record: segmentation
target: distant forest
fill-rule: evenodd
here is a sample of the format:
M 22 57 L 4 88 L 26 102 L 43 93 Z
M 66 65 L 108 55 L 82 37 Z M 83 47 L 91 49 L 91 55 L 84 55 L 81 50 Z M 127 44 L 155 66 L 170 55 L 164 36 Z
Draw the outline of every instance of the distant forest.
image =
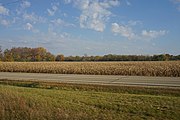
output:
M 175 56 L 173 55 L 168 54 L 152 55 L 153 56 L 145 55 L 120 55 L 110 54 L 102 56 L 89 56 L 85 54 L 84 56 L 66 56 L 66 58 L 63 54 L 55 55 L 54 55 L 46 50 L 45 48 L 41 47 L 36 48 L 20 47 L 15 48 L 7 49 L 3 51 L 0 46 L 0 61 L 6 61 L 11 62 L 15 61 L 22 62 L 27 62 L 46 61 L 163 61 L 176 60 L 180 60 L 180 55 Z

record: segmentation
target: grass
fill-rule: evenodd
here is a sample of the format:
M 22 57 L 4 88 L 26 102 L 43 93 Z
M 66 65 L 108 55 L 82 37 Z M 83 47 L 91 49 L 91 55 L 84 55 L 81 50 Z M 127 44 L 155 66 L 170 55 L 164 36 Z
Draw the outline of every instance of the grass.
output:
M 28 119 L 32 120 L 39 119 L 39 120 L 46 119 L 50 120 L 69 119 L 97 119 L 104 120 L 135 119 L 133 120 L 142 119 L 158 119 L 162 120 L 173 119 L 180 119 L 180 88 L 170 88 L 132 87 L 126 87 L 128 86 L 121 87 L 103 86 L 62 84 L 41 82 L 27 81 L 16 81 L 0 80 L 0 119 L 5 120 L 21 120 Z
M 84 74 L 103 75 L 121 75 L 142 76 L 161 76 L 176 77 L 180 77 L 180 61 L 147 61 L 145 62 L 0 62 L 0 72 L 17 72 L 38 73 L 44 73 L 65 74 Z

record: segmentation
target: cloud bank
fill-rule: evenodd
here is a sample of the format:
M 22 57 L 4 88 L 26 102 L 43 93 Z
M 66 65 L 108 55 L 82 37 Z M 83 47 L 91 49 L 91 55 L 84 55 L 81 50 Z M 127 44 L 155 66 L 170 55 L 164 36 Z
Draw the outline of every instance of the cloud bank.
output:
M 0 15 L 9 15 L 9 9 L 5 8 L 4 6 L 0 5 Z
M 117 0 L 101 0 L 103 1 L 97 0 L 72 0 L 74 1 L 69 0 L 65 0 L 66 3 L 73 3 L 77 8 L 81 10 L 81 13 L 79 17 L 79 23 L 81 28 L 91 29 L 99 32 L 103 32 L 106 26 L 106 22 L 107 22 L 109 18 L 112 14 L 110 10 L 110 8 L 118 6 L 121 3 Z
M 148 30 L 150 31 L 146 30 L 142 30 L 141 33 L 142 34 L 138 34 L 134 32 L 132 28 L 128 25 L 124 25 L 116 23 L 112 23 L 111 31 L 116 35 L 118 34 L 130 40 L 134 40 L 132 39 L 136 40 L 138 39 L 145 40 L 143 39 L 148 40 L 155 39 L 155 38 L 166 35 L 168 32 L 165 30 L 155 31 L 157 30 Z

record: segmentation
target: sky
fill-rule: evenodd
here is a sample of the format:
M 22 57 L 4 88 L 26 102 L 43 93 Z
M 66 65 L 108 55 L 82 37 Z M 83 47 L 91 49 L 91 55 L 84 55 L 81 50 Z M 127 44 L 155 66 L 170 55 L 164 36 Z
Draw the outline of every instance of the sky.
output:
M 29 47 L 33 48 L 38 47 L 43 47 L 54 54 L 63 54 L 67 56 L 72 55 L 103 55 L 107 54 L 140 55 L 167 54 L 180 55 L 180 0 L 0 0 L 0 46 L 4 49 L 15 47 Z

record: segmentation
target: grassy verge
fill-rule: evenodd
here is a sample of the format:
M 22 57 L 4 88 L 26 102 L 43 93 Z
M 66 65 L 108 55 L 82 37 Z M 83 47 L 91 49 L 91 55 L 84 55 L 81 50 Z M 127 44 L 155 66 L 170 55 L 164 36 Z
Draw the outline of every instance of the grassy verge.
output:
M 105 120 L 124 119 L 178 119 L 180 118 L 180 89 L 165 88 L 133 87 L 126 87 L 128 86 L 120 87 L 104 86 L 82 85 L 63 84 L 57 83 L 36 82 L 32 81 L 16 81 L 0 80 L 0 119 L 5 120 L 14 119 L 33 119 L 31 120 L 38 119 L 97 119 Z

